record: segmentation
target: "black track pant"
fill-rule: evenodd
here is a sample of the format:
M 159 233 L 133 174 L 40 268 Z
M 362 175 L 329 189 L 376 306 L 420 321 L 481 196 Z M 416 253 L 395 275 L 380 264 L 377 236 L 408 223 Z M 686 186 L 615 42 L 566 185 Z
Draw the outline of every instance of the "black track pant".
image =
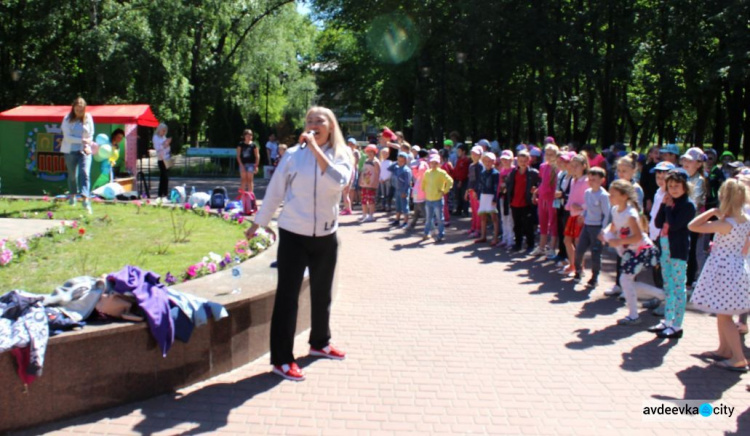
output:
M 158 163 L 160 174 L 158 193 L 158 197 L 169 197 L 169 181 L 168 170 L 163 160 L 159 160 Z
M 526 237 L 527 245 L 529 249 L 533 248 L 535 244 L 535 237 L 534 216 L 536 213 L 536 208 L 532 206 L 527 206 L 523 207 L 511 207 L 514 223 L 515 245 L 516 249 L 522 247 L 523 238 Z
M 329 322 L 332 297 L 332 287 L 337 259 L 338 240 L 336 234 L 319 237 L 302 236 L 279 228 L 278 269 L 278 285 L 271 323 L 271 365 L 289 364 L 294 361 L 293 348 L 297 319 L 299 295 L 306 267 L 310 269 L 311 330 L 309 341 L 311 347 L 319 349 L 328 345 L 331 337 Z

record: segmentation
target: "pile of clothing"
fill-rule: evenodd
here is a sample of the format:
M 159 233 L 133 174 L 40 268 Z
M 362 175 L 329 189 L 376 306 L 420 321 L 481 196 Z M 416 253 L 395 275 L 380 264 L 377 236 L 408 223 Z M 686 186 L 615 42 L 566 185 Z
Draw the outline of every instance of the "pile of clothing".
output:
M 19 375 L 26 386 L 42 374 L 43 363 L 49 337 L 64 331 L 83 327 L 88 320 L 123 320 L 135 322 L 146 321 L 165 358 L 175 339 L 185 342 L 189 341 L 194 328 L 207 324 L 209 316 L 217 321 L 228 316 L 228 312 L 223 305 L 167 287 L 161 283 L 159 274 L 132 266 L 126 266 L 120 271 L 98 278 L 86 276 L 73 278 L 57 288 L 50 295 L 42 296 L 15 290 L 0 296 L 0 352 L 11 351 L 17 360 Z

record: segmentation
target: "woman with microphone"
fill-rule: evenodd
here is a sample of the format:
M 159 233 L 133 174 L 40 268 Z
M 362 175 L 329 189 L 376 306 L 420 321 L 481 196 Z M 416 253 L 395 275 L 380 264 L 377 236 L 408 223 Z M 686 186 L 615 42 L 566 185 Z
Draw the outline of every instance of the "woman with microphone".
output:
M 271 361 L 273 372 L 286 379 L 298 381 L 304 380 L 304 374 L 295 362 L 293 348 L 298 309 L 298 299 L 306 268 L 309 268 L 311 309 L 310 355 L 342 360 L 346 354 L 330 344 L 331 333 L 329 324 L 332 295 L 332 286 L 337 259 L 338 240 L 336 234 L 341 194 L 349 181 L 353 167 L 353 157 L 345 142 L 336 118 L 329 108 L 313 107 L 307 111 L 305 131 L 300 137 L 299 144 L 286 152 L 273 175 L 254 223 L 246 232 L 247 238 L 253 238 L 259 226 L 267 227 L 272 217 L 283 201 L 284 207 L 278 219 L 279 234 L 278 261 L 278 284 L 271 324 Z

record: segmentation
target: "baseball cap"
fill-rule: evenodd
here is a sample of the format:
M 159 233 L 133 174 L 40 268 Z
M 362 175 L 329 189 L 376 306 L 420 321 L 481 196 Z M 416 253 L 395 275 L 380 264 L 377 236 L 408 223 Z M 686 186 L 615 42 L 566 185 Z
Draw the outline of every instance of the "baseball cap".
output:
M 480 139 L 477 143 L 477 145 L 485 147 L 490 148 L 491 146 L 488 140 L 484 139 Z
M 408 157 L 407 153 L 403 152 L 399 152 L 398 156 L 399 158 L 403 158 L 408 159 Z
M 352 137 L 351 137 L 347 139 L 347 143 L 351 143 L 356 145 L 357 143 L 356 139 Z
M 730 151 L 725 151 L 721 154 L 720 159 L 722 160 L 726 157 L 730 157 L 731 160 L 734 161 L 735 157 L 733 153 Z
M 680 147 L 675 144 L 667 144 L 662 148 L 660 149 L 660 153 L 668 153 L 673 154 L 679 156 L 680 154 Z
M 744 163 L 740 161 L 734 161 L 727 164 L 730 167 L 734 169 L 737 169 L 744 168 Z
M 452 147 L 454 144 L 452 140 L 448 139 L 444 141 L 443 145 L 446 146 Z
M 398 138 L 397 137 L 389 128 L 385 127 L 382 131 L 382 135 L 386 138 L 390 140 L 395 140 Z
M 494 153 L 490 152 L 485 152 L 487 153 L 484 153 L 483 157 L 487 157 L 493 160 L 494 162 L 496 159 L 496 155 Z
M 566 162 L 570 162 L 573 156 L 574 155 L 570 153 L 572 152 L 562 152 L 558 157 L 558 159 L 560 159 Z
M 530 155 L 536 157 L 540 157 L 542 153 L 541 154 L 541 149 L 540 149 L 537 147 L 533 147 L 530 152 Z
M 428 152 L 430 156 L 434 155 L 438 155 L 439 154 L 438 150 L 433 148 L 434 149 L 430 149 Z
M 667 171 L 671 170 L 675 168 L 675 165 L 670 162 L 664 161 L 660 161 L 655 167 L 650 170 L 650 173 L 654 173 L 657 171 Z
M 429 161 L 430 163 L 435 162 L 440 163 L 440 158 L 438 154 L 433 154 L 429 157 Z
M 523 156 L 530 157 L 530 155 L 529 151 L 524 148 L 517 152 L 517 156 Z
M 545 145 L 550 144 L 556 144 L 555 139 L 554 137 L 550 136 L 549 136 L 544 139 L 544 143 Z
M 516 151 L 519 152 L 519 151 L 527 149 L 526 145 L 524 144 L 520 144 L 516 146 Z
M 706 156 L 700 148 L 694 147 L 687 150 L 680 158 L 695 161 L 701 162 L 706 160 Z
M 418 152 L 422 149 L 417 145 L 413 145 L 411 148 L 412 151 Z
M 483 150 L 481 146 L 476 145 L 472 147 L 471 152 L 472 153 L 479 154 L 480 156 L 483 152 Z
M 505 159 L 512 160 L 513 158 L 513 153 L 509 150 L 503 150 L 500 155 L 500 159 Z
M 378 147 L 373 144 L 369 144 L 365 147 L 364 151 L 367 152 L 371 151 L 377 153 L 378 151 Z

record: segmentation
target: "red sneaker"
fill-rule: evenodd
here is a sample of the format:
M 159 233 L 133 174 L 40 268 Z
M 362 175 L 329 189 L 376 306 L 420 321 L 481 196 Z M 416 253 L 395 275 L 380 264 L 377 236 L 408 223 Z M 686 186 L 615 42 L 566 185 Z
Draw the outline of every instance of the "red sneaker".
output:
M 309 354 L 312 356 L 321 357 L 338 360 L 345 360 L 346 353 L 340 350 L 329 344 L 329 345 L 321 349 L 316 349 L 311 347 Z
M 273 366 L 272 372 L 286 379 L 294 381 L 302 381 L 305 379 L 305 375 L 296 363 L 292 362 L 293 363 L 277 366 Z

